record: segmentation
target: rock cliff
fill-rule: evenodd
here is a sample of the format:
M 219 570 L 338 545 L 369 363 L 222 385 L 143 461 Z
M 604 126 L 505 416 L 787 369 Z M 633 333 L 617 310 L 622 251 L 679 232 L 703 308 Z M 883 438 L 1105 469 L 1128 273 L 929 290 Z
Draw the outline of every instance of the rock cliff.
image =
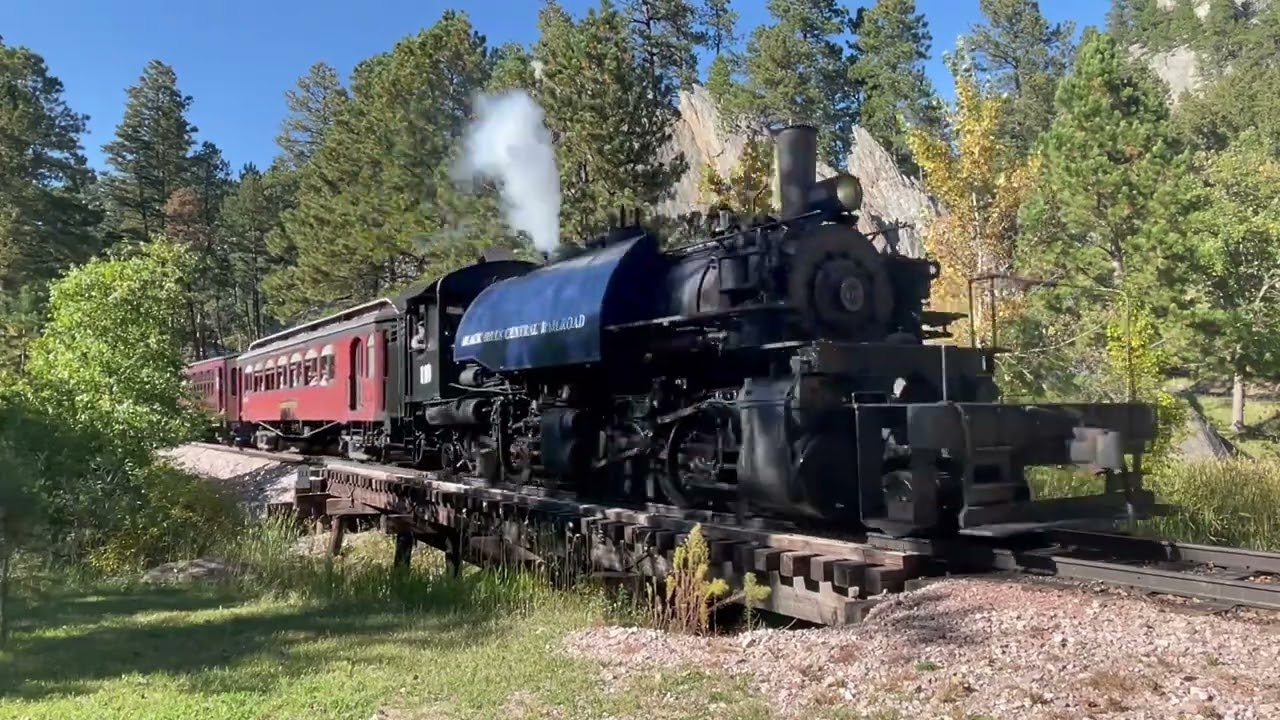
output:
M 1188 46 L 1179 46 L 1166 51 L 1152 52 L 1140 45 L 1130 47 L 1130 54 L 1136 58 L 1144 58 L 1155 73 L 1169 87 L 1169 102 L 1175 106 L 1184 93 L 1193 93 L 1201 87 L 1204 81 L 1199 55 Z M 1257 12 L 1269 5 L 1271 0 L 1235 0 L 1236 6 L 1247 7 L 1253 12 Z M 1209 0 L 1200 0 L 1194 8 L 1196 15 L 1203 20 L 1209 12 Z M 1167 11 L 1172 11 L 1180 0 L 1157 0 L 1157 7 Z
M 844 169 L 860 179 L 865 193 L 858 223 L 863 232 L 874 235 L 878 242 L 887 242 L 903 254 L 918 257 L 923 255 L 922 233 L 929 223 L 943 212 L 939 203 L 925 192 L 918 181 L 902 174 L 887 151 L 865 129 L 855 128 L 851 151 Z M 660 214 L 671 216 L 706 209 L 698 187 L 703 168 L 709 163 L 722 175 L 726 175 L 735 167 L 746 145 L 746 137 L 722 130 L 716 104 L 704 87 L 681 91 L 679 106 L 681 116 L 674 130 L 670 153 L 683 152 L 690 169 L 676 185 L 672 196 L 657 208 Z M 835 169 L 819 163 L 818 178 L 835 175 Z

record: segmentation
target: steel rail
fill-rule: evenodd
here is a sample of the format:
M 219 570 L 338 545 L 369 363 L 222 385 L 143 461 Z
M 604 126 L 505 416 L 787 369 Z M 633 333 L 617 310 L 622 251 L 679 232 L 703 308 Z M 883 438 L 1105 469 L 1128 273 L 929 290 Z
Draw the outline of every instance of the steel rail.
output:
M 1025 553 L 1017 555 L 1018 564 L 1025 569 L 1047 571 L 1060 578 L 1102 582 L 1108 585 L 1124 587 L 1145 591 L 1272 610 L 1280 610 L 1280 583 L 1249 582 L 1241 580 L 1200 574 L 1056 555 L 1038 555 Z
M 1187 563 L 1257 572 L 1280 574 L 1280 553 L 1276 553 L 1229 547 L 1179 543 L 1166 540 L 1129 535 L 1069 530 L 1056 530 L 1045 533 L 1055 542 L 1064 545 L 1105 552 L 1114 552 L 1128 558 Z
M 295 453 L 266 451 L 249 448 L 242 448 L 214 443 L 196 442 L 188 445 L 203 449 L 219 451 L 227 453 L 278 461 L 284 463 L 303 463 L 317 461 L 325 461 L 324 456 L 312 456 Z

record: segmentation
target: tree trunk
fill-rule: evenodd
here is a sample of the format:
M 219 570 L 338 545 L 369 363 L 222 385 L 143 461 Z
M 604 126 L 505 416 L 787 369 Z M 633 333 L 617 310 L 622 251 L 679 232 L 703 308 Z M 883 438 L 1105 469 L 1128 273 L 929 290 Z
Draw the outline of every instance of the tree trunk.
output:
M 12 552 L 12 548 L 7 535 L 8 528 L 5 508 L 0 508 L 0 649 L 7 645 L 9 625 L 8 598 L 9 593 L 10 563 Z
M 0 648 L 6 647 L 9 634 L 9 620 L 8 603 L 11 554 L 6 546 L 0 556 Z
M 1241 373 L 1237 372 L 1233 375 L 1232 396 L 1232 420 L 1231 427 L 1233 432 L 1238 433 L 1242 433 L 1245 429 L 1245 410 L 1246 392 L 1245 379 Z

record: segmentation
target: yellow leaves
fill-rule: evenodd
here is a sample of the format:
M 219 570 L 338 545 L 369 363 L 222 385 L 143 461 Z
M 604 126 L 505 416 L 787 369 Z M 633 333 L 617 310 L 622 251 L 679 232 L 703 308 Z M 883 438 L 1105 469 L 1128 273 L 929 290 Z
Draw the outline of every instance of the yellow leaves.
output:
M 1106 328 L 1107 371 L 1114 385 L 1125 387 L 1124 400 L 1152 403 L 1155 407 L 1157 422 L 1157 434 L 1148 451 L 1150 462 L 1158 463 L 1166 459 L 1177 434 L 1184 425 L 1186 410 L 1185 404 L 1163 388 L 1164 374 L 1172 359 L 1159 345 L 1159 332 L 1154 319 L 1142 309 L 1136 299 L 1122 296 L 1117 308 L 1119 317 L 1113 318 Z
M 725 208 L 737 213 L 766 212 L 770 210 L 770 194 L 761 190 L 769 184 L 772 168 L 773 157 L 771 144 L 760 138 L 753 138 L 748 140 L 736 166 L 730 172 L 728 178 L 722 177 L 713 165 L 707 164 L 700 179 L 699 188 L 703 202 L 712 208 Z
M 968 308 L 968 279 L 976 276 L 1010 271 L 1019 209 L 1038 170 L 1038 160 L 1022 161 L 1001 138 L 999 121 L 1006 104 L 1002 98 L 984 92 L 970 76 L 956 75 L 957 97 L 946 136 L 934 135 L 919 127 L 908 135 L 908 143 L 922 171 L 927 189 L 939 199 L 948 213 L 933 224 L 925 234 L 926 249 L 942 263 L 942 274 L 935 286 L 934 307 L 961 312 Z M 990 327 L 990 301 L 986 293 L 975 294 L 975 326 Z
M 653 607 L 655 624 L 681 633 L 705 633 L 710 627 L 710 617 L 714 602 L 729 595 L 730 588 L 722 578 L 707 579 L 710 567 L 709 547 L 703 535 L 700 525 L 695 525 L 684 543 L 675 550 L 671 572 L 666 579 L 665 605 L 657 604 Z

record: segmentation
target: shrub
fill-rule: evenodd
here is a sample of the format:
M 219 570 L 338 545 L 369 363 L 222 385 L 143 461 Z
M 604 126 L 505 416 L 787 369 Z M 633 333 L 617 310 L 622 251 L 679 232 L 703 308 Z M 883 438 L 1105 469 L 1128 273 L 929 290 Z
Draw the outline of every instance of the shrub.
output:
M 90 567 L 100 572 L 112 574 L 141 569 L 161 562 L 199 557 L 222 543 L 223 539 L 236 533 L 239 527 L 236 508 L 230 499 L 221 495 L 207 482 L 166 464 L 158 463 L 140 468 L 125 482 L 131 485 L 130 501 L 120 507 L 124 512 L 119 521 L 104 527 L 104 543 L 88 553 Z
M 677 632 L 701 634 L 709 631 L 712 612 L 732 602 L 743 601 L 748 609 L 748 624 L 752 604 L 762 602 L 771 590 L 757 583 L 753 574 L 747 572 L 742 591 L 731 594 L 728 582 L 720 578 L 708 579 L 710 558 L 709 548 L 703 536 L 701 526 L 695 524 L 684 543 L 675 549 L 672 572 L 665 578 L 665 597 L 660 600 L 655 597 L 651 599 L 651 622 L 656 626 Z

